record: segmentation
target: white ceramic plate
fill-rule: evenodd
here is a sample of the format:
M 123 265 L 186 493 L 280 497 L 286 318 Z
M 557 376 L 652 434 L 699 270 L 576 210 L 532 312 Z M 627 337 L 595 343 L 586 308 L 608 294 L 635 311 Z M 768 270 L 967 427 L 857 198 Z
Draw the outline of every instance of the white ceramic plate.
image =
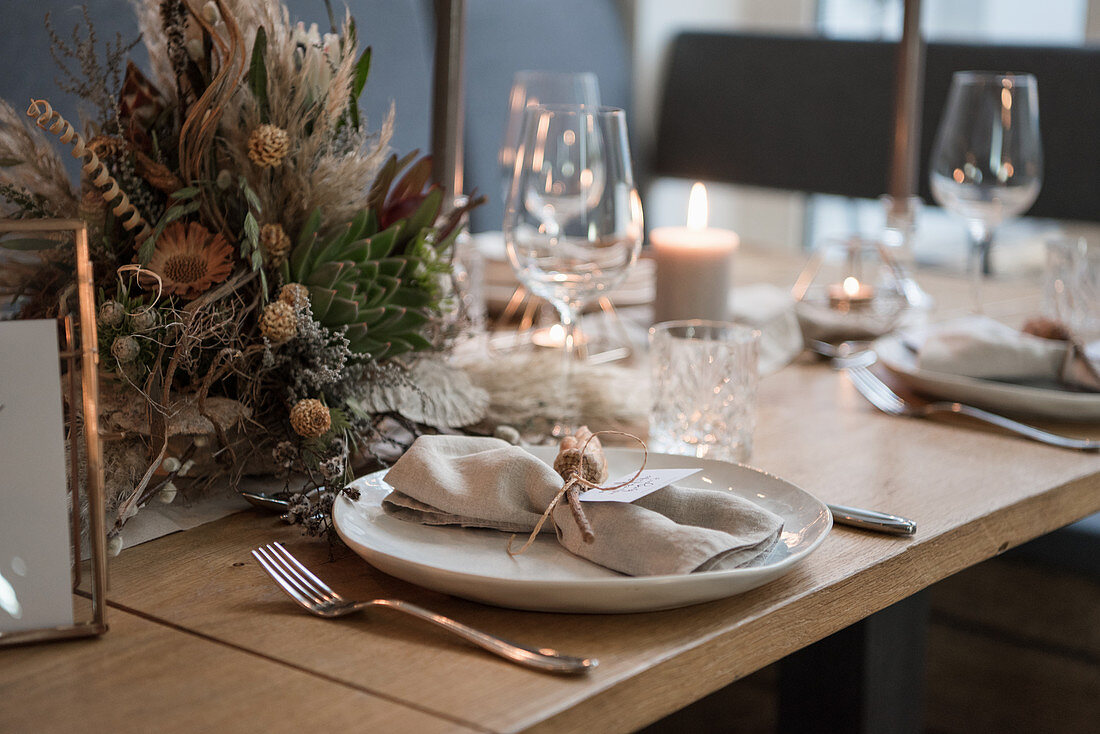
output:
M 362 496 L 356 502 L 341 496 L 333 510 L 337 532 L 350 547 L 378 570 L 424 587 L 491 605 L 538 611 L 602 613 L 638 612 L 675 608 L 731 596 L 759 586 L 781 576 L 807 557 L 824 540 L 833 522 L 827 506 L 802 489 L 759 470 L 724 462 L 650 453 L 647 468 L 700 467 L 703 471 L 679 483 L 683 486 L 713 489 L 727 489 L 780 515 L 785 522 L 780 542 L 760 566 L 680 575 L 627 577 L 570 554 L 552 537 L 541 536 L 523 556 L 511 557 L 505 551 L 508 535 L 490 530 L 422 526 L 398 520 L 384 513 L 380 502 L 390 490 L 381 471 L 356 480 Z M 624 474 L 637 468 L 642 455 L 635 449 L 606 449 L 611 476 Z M 533 448 L 532 453 L 545 461 L 552 461 L 556 448 Z
M 919 369 L 916 363 L 916 356 L 900 335 L 888 335 L 877 340 L 872 346 L 882 364 L 916 390 L 932 397 L 974 405 L 996 411 L 1040 418 L 1088 422 L 1100 422 L 1100 394 L 1021 385 L 967 377 Z

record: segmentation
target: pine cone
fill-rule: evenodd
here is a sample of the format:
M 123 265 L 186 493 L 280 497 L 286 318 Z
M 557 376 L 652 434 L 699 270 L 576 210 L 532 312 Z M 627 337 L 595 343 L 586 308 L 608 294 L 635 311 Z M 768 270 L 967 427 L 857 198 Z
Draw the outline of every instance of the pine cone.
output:
M 297 318 L 293 307 L 281 301 L 277 301 L 269 304 L 264 310 L 260 323 L 260 331 L 271 343 L 280 344 L 290 340 L 297 334 Z
M 280 224 L 264 224 L 260 232 L 260 242 L 265 261 L 272 266 L 277 266 L 281 264 L 289 253 L 291 248 L 291 240 Z
M 309 306 L 309 291 L 307 287 L 298 283 L 288 283 L 281 288 L 279 295 L 279 301 L 293 307 L 297 310 L 303 309 Z
M 248 154 L 253 163 L 261 167 L 279 167 L 288 153 L 289 147 L 289 136 L 284 130 L 276 126 L 264 123 L 251 132 L 248 143 Z
M 293 407 L 290 414 L 290 419 L 293 430 L 301 436 L 308 438 L 314 438 L 319 437 L 326 433 L 331 427 L 331 418 L 328 408 L 317 399 L 304 399 L 297 402 Z

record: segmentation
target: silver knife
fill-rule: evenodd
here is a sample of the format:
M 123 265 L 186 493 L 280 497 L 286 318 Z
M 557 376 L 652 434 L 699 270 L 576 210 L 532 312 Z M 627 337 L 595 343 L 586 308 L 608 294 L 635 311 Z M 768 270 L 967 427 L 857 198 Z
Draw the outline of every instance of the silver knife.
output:
M 877 511 L 839 505 L 827 504 L 835 523 L 883 533 L 899 535 L 913 535 L 916 531 L 916 522 L 909 519 Z

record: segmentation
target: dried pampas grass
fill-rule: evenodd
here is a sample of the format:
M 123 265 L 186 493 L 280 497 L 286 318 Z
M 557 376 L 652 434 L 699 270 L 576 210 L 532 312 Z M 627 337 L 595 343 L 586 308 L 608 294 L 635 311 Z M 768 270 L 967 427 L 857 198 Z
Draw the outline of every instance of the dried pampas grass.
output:
M 249 186 L 258 194 L 264 212 L 277 219 L 288 233 L 297 233 L 311 211 L 321 207 L 328 222 L 348 221 L 363 208 L 365 196 L 388 151 L 393 125 L 393 107 L 377 133 L 345 128 L 337 136 L 333 134 L 346 114 L 354 78 L 358 49 L 351 42 L 330 50 L 327 60 L 317 53 L 298 54 L 294 30 L 286 7 L 257 0 L 227 0 L 226 5 L 234 13 L 250 52 L 261 25 L 267 35 L 266 56 L 269 123 L 286 131 L 294 145 L 276 175 L 252 164 L 248 157 L 248 138 L 262 122 L 260 102 L 246 85 L 242 85 L 223 116 L 220 135 L 234 168 L 244 172 Z M 330 75 L 330 81 L 318 98 L 313 95 L 319 90 L 302 81 Z M 351 39 L 351 16 L 346 14 L 340 36 Z M 321 69 L 317 65 L 331 63 L 331 69 Z
M 27 191 L 49 203 L 53 215 L 60 217 L 76 217 L 78 201 L 59 155 L 41 131 L 26 122 L 26 116 L 18 112 L 4 101 L 0 99 L 0 160 L 4 165 L 0 166 L 0 183 Z

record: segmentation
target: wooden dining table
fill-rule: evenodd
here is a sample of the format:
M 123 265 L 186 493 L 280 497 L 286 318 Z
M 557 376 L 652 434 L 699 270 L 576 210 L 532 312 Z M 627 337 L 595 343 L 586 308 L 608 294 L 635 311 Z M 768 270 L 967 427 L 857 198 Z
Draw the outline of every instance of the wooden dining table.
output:
M 486 606 L 419 587 L 378 572 L 345 547 L 310 538 L 273 515 L 253 509 L 124 550 L 110 564 L 108 632 L 99 639 L 0 650 L 0 732 L 374 731 L 379 732 L 629 732 L 650 724 L 762 668 L 881 613 L 951 575 L 1100 510 L 1100 454 L 1046 447 L 960 418 L 917 420 L 879 414 L 826 361 L 805 355 L 761 382 L 753 465 L 791 481 L 826 502 L 884 510 L 917 520 L 917 534 L 896 538 L 836 525 L 816 552 L 779 579 L 738 596 L 670 611 L 591 615 L 538 613 Z M 422 623 L 381 608 L 334 621 L 312 617 L 290 601 L 254 561 L 249 550 L 277 540 L 348 598 L 399 597 L 517 642 L 600 659 L 599 667 L 580 677 L 555 676 L 518 667 Z M 801 258 L 744 248 L 737 256 L 736 282 L 792 284 Z M 989 313 L 1012 319 L 1037 311 L 1040 297 L 1033 279 L 990 282 L 983 291 Z M 936 300 L 936 319 L 967 311 L 967 282 L 959 276 L 922 271 L 920 282 Z M 1100 426 L 1068 423 L 1041 424 L 1066 434 L 1100 438 Z M 828 679 L 834 672 L 825 665 L 805 679 Z

